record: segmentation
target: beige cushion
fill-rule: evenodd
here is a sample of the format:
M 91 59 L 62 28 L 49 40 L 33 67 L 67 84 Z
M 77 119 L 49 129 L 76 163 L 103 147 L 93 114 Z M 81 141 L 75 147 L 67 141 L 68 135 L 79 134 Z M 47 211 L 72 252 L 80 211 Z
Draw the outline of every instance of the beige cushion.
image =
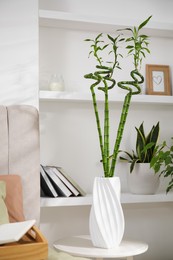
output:
M 22 188 L 21 177 L 17 175 L 0 175 L 0 180 L 4 181 L 6 184 L 6 196 L 5 201 L 8 211 L 9 218 L 10 222 L 17 222 L 24 221 L 25 219 L 23 211 L 23 199 Z
M 6 185 L 4 181 L 0 181 L 0 224 L 4 224 L 9 222 L 9 219 L 6 205 L 5 204 L 5 200 L 4 202 L 6 195 Z

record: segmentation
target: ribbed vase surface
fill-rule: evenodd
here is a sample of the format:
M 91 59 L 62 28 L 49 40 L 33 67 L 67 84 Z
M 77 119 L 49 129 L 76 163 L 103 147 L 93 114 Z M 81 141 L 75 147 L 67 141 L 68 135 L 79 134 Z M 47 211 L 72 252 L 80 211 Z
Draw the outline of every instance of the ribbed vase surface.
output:
M 90 214 L 89 226 L 91 239 L 94 246 L 102 248 L 113 248 L 117 247 L 120 243 L 122 239 L 124 232 L 124 217 L 123 212 L 120 201 L 120 181 L 119 177 L 113 177 L 109 178 L 101 177 L 96 177 L 94 181 L 93 190 L 93 201 Z

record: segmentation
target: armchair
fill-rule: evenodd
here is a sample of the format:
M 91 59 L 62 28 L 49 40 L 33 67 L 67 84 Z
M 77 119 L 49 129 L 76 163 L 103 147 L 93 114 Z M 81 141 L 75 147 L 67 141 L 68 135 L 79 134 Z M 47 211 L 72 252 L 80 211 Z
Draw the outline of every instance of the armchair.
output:
M 22 181 L 23 199 L 23 207 L 24 215 L 26 220 L 32 219 L 36 219 L 37 226 L 39 226 L 40 212 L 40 168 L 39 145 L 39 115 L 37 109 L 31 106 L 26 105 L 22 105 L 2 106 L 1 104 L 0 109 L 0 144 L 1 148 L 0 165 L 0 175 L 9 174 L 19 175 Z M 50 248 L 49 249 L 49 253 L 48 260 L 84 260 L 84 258 L 77 257 L 73 257 L 67 254 L 62 252 L 58 252 Z

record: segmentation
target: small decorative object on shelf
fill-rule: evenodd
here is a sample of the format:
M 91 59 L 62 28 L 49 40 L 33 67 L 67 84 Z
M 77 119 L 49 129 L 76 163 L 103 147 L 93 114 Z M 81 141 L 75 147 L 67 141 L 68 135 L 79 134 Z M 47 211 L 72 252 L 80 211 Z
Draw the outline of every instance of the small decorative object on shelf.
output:
M 168 65 L 155 65 L 147 64 L 146 67 L 146 71 L 147 89 L 147 94 L 152 95 L 171 95 L 170 75 L 170 69 Z
M 50 79 L 49 84 L 49 89 L 52 91 L 64 91 L 64 81 L 62 75 L 53 74 Z
M 82 188 L 66 173 L 62 167 L 52 166 L 46 166 L 40 165 L 41 186 L 42 196 L 53 197 L 71 197 L 76 196 L 74 197 L 81 196 L 85 196 L 86 194 Z
M 144 78 L 139 71 L 141 67 L 142 61 L 145 56 L 146 52 L 150 52 L 148 48 L 148 36 L 140 33 L 141 29 L 148 23 L 151 17 L 151 15 L 137 27 L 124 29 L 129 32 L 130 36 L 126 39 L 120 34 L 114 38 L 110 35 L 107 35 L 108 43 L 103 40 L 102 33 L 98 35 L 95 39 L 86 39 L 86 41 L 91 43 L 91 50 L 89 55 L 93 55 L 97 63 L 95 71 L 85 75 L 84 77 L 93 81 L 90 87 L 92 98 L 98 133 L 104 174 L 105 179 L 113 177 L 121 142 L 127 117 L 132 96 L 141 93 L 141 85 L 144 81 Z M 94 196 L 101 196 L 99 200 L 106 204 L 102 208 L 107 209 L 107 204 L 110 203 L 109 208 L 113 205 L 118 205 L 119 195 L 113 190 L 117 187 L 108 187 L 106 183 L 106 188 L 100 189 L 99 195 L 95 192 L 94 192 L 90 221 L 90 228 L 91 240 L 95 246 L 108 248 L 115 247 L 119 245 L 123 236 L 124 230 L 124 216 L 122 213 L 121 203 L 119 207 L 113 207 L 108 211 L 103 214 L 109 217 L 104 223 L 105 229 L 103 227 L 102 216 L 97 216 L 103 213 L 101 210 L 98 211 L 97 203 L 94 202 L 96 198 Z M 133 55 L 132 63 L 134 67 L 130 73 L 131 80 L 118 82 L 117 86 L 125 91 L 126 93 L 123 104 L 117 133 L 112 154 L 110 151 L 110 134 L 109 111 L 109 94 L 116 85 L 116 82 L 114 78 L 114 71 L 120 69 L 121 69 L 119 59 L 123 57 L 119 50 L 120 45 L 125 42 L 127 44 L 126 47 L 129 55 Z M 100 115 L 97 103 L 97 94 L 98 92 L 102 93 L 104 97 L 104 115 L 103 130 L 101 125 Z M 111 230 L 111 222 L 112 224 L 112 228 L 116 234 L 108 239 L 109 232 L 104 232 L 107 230 Z M 105 51 L 106 55 L 110 55 L 110 61 L 104 61 L 102 57 L 105 57 Z M 98 235 L 96 239 L 95 232 L 95 227 L 96 226 Z M 117 222 L 121 225 L 116 229 Z M 104 242 L 102 244 L 101 239 L 103 241 L 107 241 L 106 246 Z M 103 193 L 108 193 L 108 198 L 104 196 L 107 196 Z M 114 237 L 118 237 L 115 242 Z M 110 192 L 113 192 L 112 196 Z

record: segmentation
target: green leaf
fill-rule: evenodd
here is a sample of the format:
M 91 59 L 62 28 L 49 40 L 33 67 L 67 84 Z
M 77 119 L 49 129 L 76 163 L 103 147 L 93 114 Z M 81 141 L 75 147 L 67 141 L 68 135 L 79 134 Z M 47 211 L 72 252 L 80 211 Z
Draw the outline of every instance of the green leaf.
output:
M 98 35 L 97 36 L 95 39 L 96 42 L 101 36 L 102 38 L 102 33 L 101 33 Z
M 171 162 L 172 161 L 170 157 L 166 157 L 165 160 L 165 165 L 169 165 Z
M 139 25 L 138 30 L 140 30 L 148 23 L 152 16 L 149 16 L 146 20 Z
M 134 50 L 132 49 L 128 51 L 128 54 L 132 53 Z
M 121 42 L 125 40 L 125 38 L 122 38 L 118 41 Z
M 136 159 L 134 160 L 133 160 L 130 166 L 130 172 L 131 174 L 136 164 L 139 160 L 140 159 Z
M 129 31 L 133 32 L 134 31 L 130 28 L 125 28 L 123 29 L 119 29 L 116 31 L 127 31 L 125 30 Z
M 133 45 L 129 45 L 125 47 L 128 49 L 131 49 L 135 47 Z
M 128 38 L 127 37 L 126 42 L 134 41 L 134 38 L 132 37 Z
M 94 51 L 90 51 L 88 57 L 89 59 L 90 56 L 93 52 Z
M 107 33 L 107 37 L 113 42 L 115 42 L 113 37 L 108 34 Z
M 144 58 L 146 57 L 144 52 L 141 51 L 141 55 L 142 54 Z
M 86 39 L 83 41 L 90 41 L 94 42 L 94 41 L 90 39 Z
M 133 161 L 134 156 L 129 153 L 125 151 L 121 151 L 119 152 L 124 152 L 129 158 L 130 159 L 126 158 L 126 160 L 130 162 L 132 159 Z
M 158 164 L 156 164 L 154 168 L 155 172 L 155 173 L 159 172 L 160 168 L 160 165 Z
M 149 37 L 146 35 L 140 35 L 140 38 L 147 39 Z
M 105 45 L 100 49 L 103 50 L 110 44 L 107 44 Z
M 150 162 L 150 167 L 152 168 L 154 166 L 158 159 L 158 157 L 153 157 Z
M 150 52 L 151 51 L 147 48 L 141 48 L 144 50 L 148 52 L 149 54 Z
M 147 150 L 151 148 L 156 144 L 153 142 L 146 144 L 143 150 L 145 152 L 149 151 Z

